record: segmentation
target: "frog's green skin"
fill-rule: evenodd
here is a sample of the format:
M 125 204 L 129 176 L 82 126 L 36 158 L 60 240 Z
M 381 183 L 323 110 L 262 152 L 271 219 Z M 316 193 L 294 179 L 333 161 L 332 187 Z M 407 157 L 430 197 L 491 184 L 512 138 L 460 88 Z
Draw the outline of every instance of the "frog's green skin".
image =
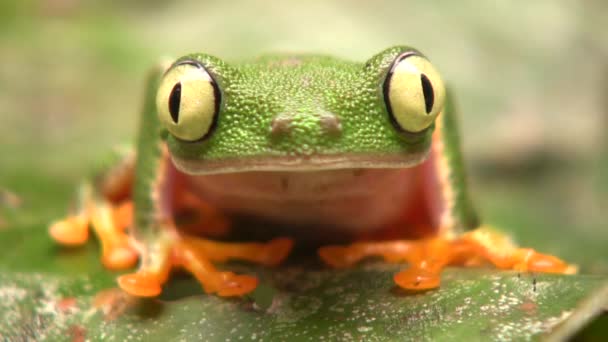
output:
M 391 124 L 386 113 L 380 86 L 386 75 L 387 69 L 401 49 L 394 49 L 373 58 L 365 64 L 350 62 L 323 56 L 266 56 L 253 61 L 235 65 L 230 65 L 208 55 L 195 54 L 182 58 L 200 61 L 213 74 L 223 92 L 223 97 L 217 129 L 211 138 L 201 144 L 181 144 L 172 137 L 168 139 L 170 150 L 175 157 L 236 165 L 251 158 L 259 160 L 271 157 L 280 164 L 288 158 L 312 156 L 321 157 L 370 156 L 374 159 L 384 156 L 411 154 L 426 151 L 432 130 L 416 142 L 407 141 Z M 272 134 L 270 128 L 273 121 L 285 117 L 290 118 L 292 129 L 290 134 Z M 339 116 L 342 134 L 333 133 L 330 127 L 324 127 L 320 122 L 324 117 L 334 114 Z M 275 165 L 265 162 L 267 169 L 276 169 Z
M 365 63 L 357 63 L 326 56 L 304 55 L 277 55 L 265 56 L 249 62 L 231 65 L 209 55 L 195 54 L 180 58 L 176 63 L 185 60 L 198 60 L 212 74 L 222 90 L 222 102 L 216 130 L 210 138 L 200 143 L 183 143 L 170 135 L 167 140 L 172 155 L 176 158 L 196 161 L 204 173 L 256 169 L 275 170 L 287 164 L 287 169 L 353 167 L 353 158 L 359 163 L 373 161 L 375 165 L 381 160 L 388 167 L 402 166 L 411 161 L 418 161 L 428 149 L 433 129 L 427 130 L 425 135 L 410 139 L 390 124 L 383 98 L 381 86 L 391 64 L 397 56 L 405 51 L 416 51 L 407 47 L 395 47 L 378 54 Z M 273 122 L 289 118 L 291 129 L 287 135 L 272 130 Z M 334 131 L 331 119 L 334 115 L 338 117 L 341 132 Z

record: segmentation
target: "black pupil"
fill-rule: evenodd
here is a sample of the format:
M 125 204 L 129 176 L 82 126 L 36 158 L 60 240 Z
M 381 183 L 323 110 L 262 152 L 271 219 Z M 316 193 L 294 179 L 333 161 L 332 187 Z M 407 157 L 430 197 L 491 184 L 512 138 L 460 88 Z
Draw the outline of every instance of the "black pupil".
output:
M 177 124 L 179 119 L 179 114 L 181 98 L 181 82 L 178 82 L 173 88 L 170 95 L 169 100 L 169 110 L 172 118 L 175 124 Z
M 431 114 L 430 113 L 433 107 L 434 101 L 434 93 L 432 85 L 430 81 L 426 75 L 425 74 L 421 74 L 420 79 L 421 77 L 421 84 L 425 101 L 425 109 L 427 114 Z

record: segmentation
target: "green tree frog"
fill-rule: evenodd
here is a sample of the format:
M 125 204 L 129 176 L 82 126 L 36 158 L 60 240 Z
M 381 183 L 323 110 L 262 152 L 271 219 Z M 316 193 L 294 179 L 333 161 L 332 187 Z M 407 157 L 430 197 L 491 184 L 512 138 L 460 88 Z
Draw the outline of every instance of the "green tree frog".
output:
M 269 266 L 278 265 L 287 257 L 293 245 L 293 238 L 277 237 L 267 242 L 227 242 L 216 238 L 227 231 L 232 216 L 244 215 L 287 226 L 285 236 L 313 234 L 320 238 L 329 233 L 343 237 L 343 243 L 321 246 L 317 253 L 329 267 L 348 267 L 367 257 L 378 256 L 389 262 L 405 262 L 409 266 L 394 276 L 395 284 L 407 290 L 425 290 L 439 287 L 441 270 L 448 265 L 477 265 L 488 262 L 501 269 L 563 273 L 572 273 L 576 269 L 555 257 L 515 246 L 505 235 L 481 225 L 472 206 L 467 189 L 453 103 L 437 70 L 421 52 L 403 45 L 386 49 L 362 64 L 326 56 L 308 55 L 270 55 L 233 65 L 206 54 L 192 54 L 158 66 L 149 77 L 136 149 L 83 190 L 77 211 L 50 226 L 50 234 L 59 244 L 82 245 L 88 238 L 89 224 L 102 244 L 102 263 L 109 269 L 129 269 L 139 262 L 138 270 L 118 278 L 119 287 L 132 295 L 147 297 L 159 295 L 173 268 L 183 268 L 196 278 L 206 292 L 224 296 L 241 296 L 256 289 L 257 277 L 218 270 L 213 263 L 235 258 Z M 199 214 L 194 222 L 182 223 L 175 217 L 186 208 Z

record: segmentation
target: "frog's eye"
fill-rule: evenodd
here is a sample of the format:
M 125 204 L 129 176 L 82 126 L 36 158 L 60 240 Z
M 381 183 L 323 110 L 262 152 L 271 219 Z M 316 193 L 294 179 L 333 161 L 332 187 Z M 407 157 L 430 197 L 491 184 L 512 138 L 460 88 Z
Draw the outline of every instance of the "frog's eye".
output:
M 184 61 L 175 65 L 164 75 L 157 92 L 156 102 L 160 121 L 175 138 L 187 141 L 197 141 L 209 135 L 215 125 L 219 111 L 220 97 L 220 92 L 216 82 L 200 63 L 193 61 Z
M 398 56 L 393 63 L 386 78 L 383 88 L 385 102 L 392 121 L 399 130 L 414 133 L 423 131 L 431 125 L 444 106 L 445 90 L 444 85 L 437 71 L 427 59 L 413 52 L 407 52 Z

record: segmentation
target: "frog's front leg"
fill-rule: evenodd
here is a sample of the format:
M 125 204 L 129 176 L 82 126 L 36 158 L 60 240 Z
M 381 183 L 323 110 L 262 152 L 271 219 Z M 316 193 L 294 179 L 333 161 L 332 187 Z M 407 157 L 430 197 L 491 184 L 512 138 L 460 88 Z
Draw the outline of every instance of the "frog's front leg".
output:
M 216 242 L 184 234 L 175 225 L 174 214 L 184 196 L 179 193 L 179 182 L 185 176 L 175 169 L 170 160 L 169 153 L 164 140 L 163 130 L 157 114 L 155 99 L 160 79 L 167 65 L 160 66 L 152 73 L 147 89 L 137 145 L 137 155 L 133 196 L 135 209 L 132 233 L 133 240 L 140 257 L 140 265 L 137 272 L 119 277 L 118 282 L 120 287 L 130 294 L 146 297 L 160 295 L 162 283 L 165 283 L 172 269 L 177 267 L 185 269 L 194 275 L 207 293 L 215 293 L 221 296 L 236 296 L 245 294 L 253 290 L 257 284 L 257 278 L 217 270 L 211 261 L 223 261 L 229 259 L 242 259 L 267 265 L 275 265 L 281 262 L 288 254 L 292 246 L 292 241 L 287 239 L 276 239 L 265 244 L 249 243 L 245 244 Z
M 176 182 L 180 176 L 178 171 L 171 165 L 166 148 L 160 147 L 161 152 L 156 160 L 148 161 L 156 164 L 156 173 L 151 179 L 142 173 L 139 178 L 152 180 L 135 185 L 135 225 L 133 233 L 138 252 L 141 258 L 138 272 L 118 277 L 118 283 L 121 288 L 132 295 L 146 297 L 156 296 L 160 294 L 162 285 L 166 282 L 172 269 L 178 267 L 187 270 L 199 281 L 207 293 L 213 293 L 223 296 L 239 296 L 252 291 L 258 285 L 255 277 L 216 270 L 212 262 L 238 259 L 269 266 L 277 265 L 287 256 L 292 246 L 292 240 L 281 238 L 275 239 L 267 243 L 232 243 L 218 242 L 182 233 L 173 220 L 173 209 L 180 206 L 176 200 L 185 197 L 176 192 Z
M 418 211 L 413 215 L 430 218 L 423 225 L 422 229 L 403 221 L 396 222 L 397 229 L 390 227 L 392 231 L 401 230 L 401 236 L 412 236 L 411 232 L 427 232 L 426 237 L 419 240 L 361 241 L 345 246 L 332 246 L 322 247 L 319 251 L 320 257 L 329 265 L 335 267 L 348 267 L 367 257 L 378 256 L 389 262 L 408 262 L 408 268 L 396 274 L 393 279 L 400 287 L 410 290 L 425 290 L 439 287 L 441 271 L 448 265 L 461 265 L 470 266 L 488 262 L 498 268 L 525 271 L 559 273 L 567 274 L 576 272 L 576 268 L 553 256 L 539 253 L 532 249 L 516 247 L 506 235 L 480 224 L 470 202 L 467 190 L 455 117 L 449 97 L 444 110 L 437 120 L 429 158 L 422 164 L 417 167 L 421 197 L 417 201 L 425 204 L 414 208 Z M 403 209 L 407 216 L 411 210 Z
M 231 259 L 238 259 L 269 266 L 275 266 L 282 262 L 289 252 L 292 246 L 292 240 L 281 238 L 275 239 L 265 244 L 261 243 L 225 243 L 189 236 L 178 237 L 168 234 L 153 244 L 146 244 L 141 251 L 142 257 L 142 262 L 139 270 L 135 273 L 125 275 L 118 277 L 118 283 L 121 288 L 132 295 L 143 297 L 152 297 L 160 294 L 162 284 L 166 282 L 172 268 L 179 267 L 185 269 L 195 277 L 203 287 L 206 293 L 213 293 L 223 296 L 238 296 L 246 294 L 255 289 L 258 283 L 257 278 L 246 275 L 241 275 L 217 270 L 211 262 L 216 261 L 223 261 Z M 165 225 L 162 230 L 174 230 Z
M 84 244 L 89 239 L 89 226 L 92 226 L 93 230 L 100 241 L 102 253 L 101 259 L 104 266 L 109 269 L 119 270 L 133 267 L 137 261 L 137 255 L 126 232 L 126 228 L 132 223 L 132 201 L 128 198 L 132 182 L 132 177 L 134 162 L 132 153 L 116 155 L 121 160 L 115 165 L 101 174 L 95 187 L 89 181 L 81 185 L 78 192 L 75 212 L 64 219 L 51 224 L 49 231 L 52 238 L 60 244 L 70 246 L 76 246 Z
M 455 239 L 440 237 L 417 240 L 402 240 L 375 242 L 361 242 L 352 244 L 348 246 L 330 246 L 321 248 L 319 252 L 322 259 L 329 265 L 337 268 L 348 267 L 367 257 L 379 256 L 388 262 L 408 262 L 408 268 L 394 275 L 395 283 L 406 290 L 426 290 L 436 288 L 440 285 L 440 276 L 443 269 L 450 265 L 477 266 L 484 262 L 488 262 L 500 269 L 549 273 L 571 274 L 576 272 L 576 268 L 553 256 L 539 253 L 532 249 L 515 247 L 505 235 L 490 228 L 483 227 L 475 230 Z

